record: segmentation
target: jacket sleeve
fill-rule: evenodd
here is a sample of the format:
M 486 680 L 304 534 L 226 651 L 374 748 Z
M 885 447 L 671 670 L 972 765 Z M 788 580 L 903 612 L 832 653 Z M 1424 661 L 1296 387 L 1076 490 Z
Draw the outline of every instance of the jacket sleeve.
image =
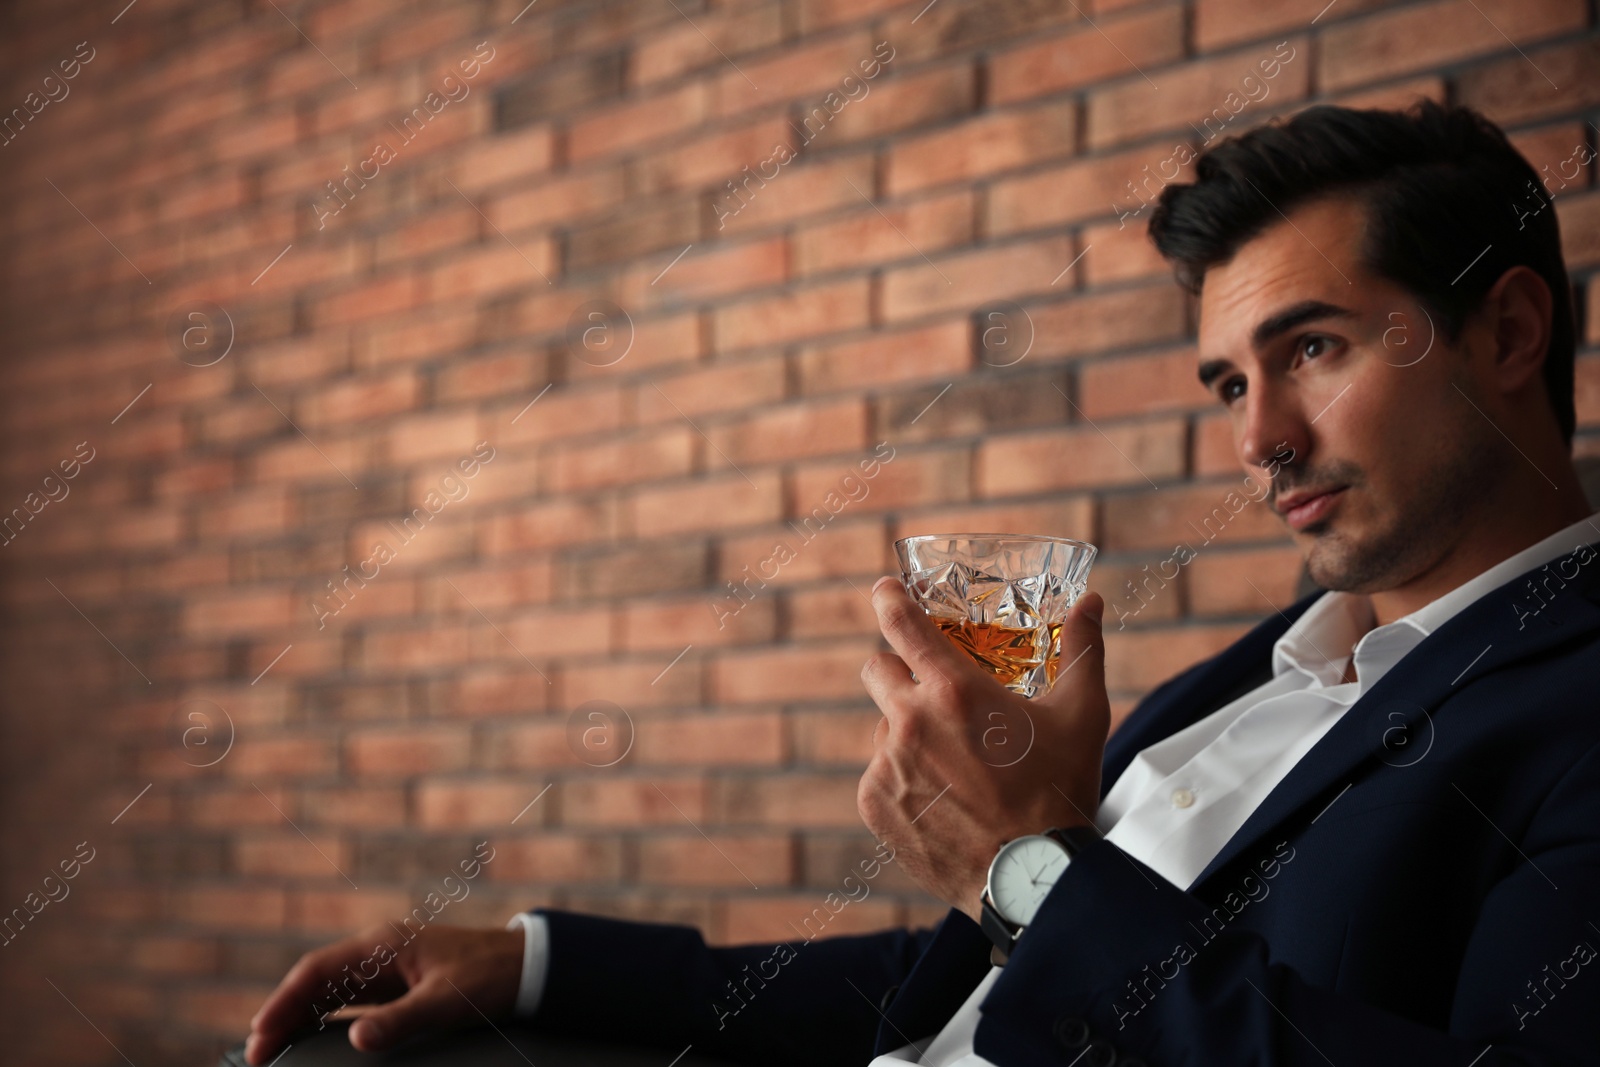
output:
M 553 909 L 534 909 L 549 922 L 549 961 L 544 993 L 529 1023 L 550 1033 L 589 1037 L 601 1036 L 678 1053 L 691 1043 L 698 1054 L 763 1065 L 865 1064 L 872 1058 L 882 996 L 907 975 L 937 929 L 898 929 L 863 935 L 797 937 L 794 941 L 709 947 L 698 929 L 685 925 L 624 920 Z
M 1101 840 L 1080 851 L 1049 895 L 982 1005 L 974 1051 L 1001 1067 L 1062 1067 L 1088 1042 L 1105 1042 L 1116 1050 L 1119 1064 L 1134 1056 L 1153 1067 L 1253 1063 L 1300 1067 L 1413 1067 L 1417 1064 L 1550 1067 L 1592 1063 L 1600 1029 L 1600 908 L 1600 750 L 1592 749 L 1562 778 L 1516 843 L 1506 842 L 1507 870 L 1485 897 L 1461 960 L 1447 1029 L 1426 1026 L 1340 993 L 1310 985 L 1292 968 L 1271 961 L 1270 945 L 1255 931 L 1227 928 L 1189 954 L 1208 907 L 1108 841 Z M 1128 982 L 1161 972 L 1137 1012 L 1128 1011 Z

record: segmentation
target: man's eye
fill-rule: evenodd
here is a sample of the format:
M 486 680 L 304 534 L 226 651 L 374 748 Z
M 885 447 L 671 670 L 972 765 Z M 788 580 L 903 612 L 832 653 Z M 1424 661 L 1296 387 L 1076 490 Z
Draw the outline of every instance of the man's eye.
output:
M 1332 339 L 1323 335 L 1309 334 L 1303 337 L 1300 345 L 1302 353 L 1310 358 L 1316 358 L 1327 353 L 1332 347 Z
M 1223 382 L 1219 388 L 1219 394 L 1221 401 L 1225 405 L 1229 404 L 1243 394 L 1245 380 L 1240 377 L 1234 377 Z M 1236 385 L 1240 388 L 1238 392 L 1232 391 Z

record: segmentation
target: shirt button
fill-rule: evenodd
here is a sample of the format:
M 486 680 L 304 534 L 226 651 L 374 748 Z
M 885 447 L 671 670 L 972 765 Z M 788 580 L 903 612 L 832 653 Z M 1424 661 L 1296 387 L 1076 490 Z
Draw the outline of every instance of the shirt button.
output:
M 1170 799 L 1174 808 L 1184 809 L 1190 807 L 1194 802 L 1194 794 L 1190 789 L 1184 788 L 1177 788 L 1171 794 Z

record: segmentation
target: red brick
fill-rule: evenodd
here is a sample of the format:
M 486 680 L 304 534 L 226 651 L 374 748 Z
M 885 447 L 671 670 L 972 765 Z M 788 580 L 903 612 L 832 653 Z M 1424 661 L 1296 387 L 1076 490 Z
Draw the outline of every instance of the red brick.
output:
M 875 477 L 868 479 L 853 464 L 833 462 L 801 468 L 795 475 L 795 522 L 811 530 L 821 519 L 806 525 L 807 516 L 815 517 L 819 507 L 826 516 L 830 492 L 854 514 L 971 499 L 972 485 L 970 452 L 965 446 L 927 451 L 897 451 L 891 460 L 881 464 Z M 865 489 L 854 489 L 842 479 L 851 474 Z
M 569 662 L 561 667 L 559 683 L 563 702 L 576 707 L 589 700 L 609 700 L 635 710 L 663 707 L 701 706 L 705 701 L 701 681 L 701 654 L 692 652 L 693 644 L 679 642 L 669 651 L 644 659 L 615 660 L 592 666 Z M 682 635 L 672 634 L 675 640 Z
M 546 468 L 547 488 L 556 493 L 579 492 L 595 488 L 644 482 L 691 473 L 697 436 L 688 425 L 669 425 L 661 429 L 609 440 L 565 445 L 550 451 Z
M 794 851 L 789 840 L 782 835 L 764 834 L 733 835 L 719 834 L 703 837 L 696 834 L 661 834 L 640 841 L 639 880 L 648 885 L 742 889 L 753 883 L 759 887 L 790 885 L 795 870 Z
M 585 607 L 580 609 L 540 610 L 498 620 L 492 625 L 480 620 L 473 639 L 483 658 L 495 658 L 511 666 L 528 661 L 523 657 L 545 659 L 555 656 L 605 652 L 609 646 L 609 610 L 603 607 Z
M 807 394 L 866 389 L 887 384 L 960 376 L 972 367 L 972 334 L 970 322 L 964 318 L 895 333 L 875 332 L 860 340 L 808 347 L 799 356 L 800 389 Z
M 1098 419 L 1153 412 L 1192 409 L 1215 402 L 1194 376 L 1198 361 L 1195 351 L 1187 347 L 1173 351 L 1098 360 L 1085 364 L 1081 370 L 1079 407 L 1087 418 Z
M 309 830 L 318 826 L 341 827 L 363 829 L 391 829 L 406 825 L 408 814 L 405 794 L 398 787 L 347 786 L 307 791 L 301 806 L 301 825 Z
M 868 321 L 869 288 L 865 279 L 851 279 L 838 282 L 793 289 L 780 295 L 719 307 L 714 314 L 714 334 L 718 351 L 727 352 L 759 345 L 776 345 L 866 326 Z
M 1556 202 L 1561 234 L 1563 257 L 1569 270 L 1586 267 L 1600 261 L 1600 192 L 1589 192 L 1583 194 L 1566 197 Z
M 720 797 L 721 811 L 729 822 L 809 828 L 858 828 L 862 821 L 855 804 L 860 774 L 847 772 L 842 774 L 796 774 L 730 779 L 723 782 Z
M 847 267 L 906 261 L 921 261 L 922 256 L 969 242 L 973 235 L 973 194 L 962 191 L 886 206 L 871 204 L 864 200 L 870 188 L 862 186 L 856 199 L 863 209 L 831 221 L 800 230 L 795 237 L 795 268 L 801 276 L 832 271 Z
M 1572 113 L 1600 104 L 1600 83 L 1589 75 L 1600 61 L 1600 38 L 1592 37 L 1525 49 L 1462 71 L 1457 80 L 1457 102 L 1483 112 L 1491 121 L 1507 126 L 1554 114 Z
M 345 888 L 303 890 L 292 893 L 289 900 L 289 927 L 298 931 L 345 935 L 372 926 L 408 912 L 410 908 L 421 905 L 421 893 L 414 897 L 400 890 L 391 889 L 379 890 L 371 888 L 360 890 Z
M 1336 95 L 1325 102 L 1355 109 L 1372 108 L 1391 110 L 1405 110 L 1421 99 L 1426 98 L 1442 105 L 1447 103 L 1449 94 L 1444 79 L 1436 75 L 1429 75 Z
M 548 239 L 521 237 L 515 241 L 496 235 L 479 248 L 466 248 L 442 261 L 428 276 L 429 292 L 434 299 L 444 301 L 491 295 L 504 290 L 550 285 L 558 272 L 553 243 Z
M 420 395 L 419 381 L 415 373 L 408 370 L 336 380 L 308 395 L 297 405 L 298 421 L 311 428 L 375 419 L 411 409 L 417 405 Z
M 633 403 L 639 423 L 681 420 L 719 412 L 750 409 L 780 401 L 785 393 L 785 361 L 780 356 L 729 361 L 662 377 L 637 387 Z
M 818 403 L 814 402 L 772 407 L 749 417 L 716 425 L 707 431 L 712 447 L 707 457 L 711 469 L 779 462 L 865 448 L 866 444 L 867 412 L 865 404 L 857 397 Z
M 798 712 L 794 714 L 795 757 L 804 766 L 847 766 L 864 769 L 872 758 L 872 736 L 882 715 L 875 706 L 868 710 L 819 710 L 815 712 Z M 877 617 L 869 611 L 869 632 L 878 633 Z M 862 600 L 851 591 L 851 597 Z
M 808 145 L 813 142 L 825 147 L 868 138 L 879 138 L 897 132 L 935 124 L 967 114 L 973 109 L 976 94 L 974 70 L 966 60 L 958 64 L 923 70 L 902 77 L 885 75 L 876 80 L 856 79 L 864 88 L 857 98 L 848 97 L 843 89 L 835 87 L 836 96 L 801 101 L 797 109 L 796 128 Z
M 668 26 L 638 44 L 629 68 L 630 80 L 637 85 L 646 85 L 702 67 L 725 63 L 727 57 L 777 44 L 783 35 L 780 5 L 774 2 L 763 2 L 691 17 L 682 25 Z
M 171 893 L 169 908 L 172 918 L 186 925 L 214 929 L 270 931 L 283 928 L 286 920 L 287 898 L 284 890 L 273 888 L 254 888 L 212 884 L 192 883 Z
M 624 424 L 624 391 L 613 383 L 585 387 L 557 386 L 545 391 L 543 384 L 514 405 L 508 418 L 499 422 L 494 439 L 497 447 L 513 448 L 517 446 L 615 431 Z
M 865 591 L 858 582 L 855 588 L 848 584 L 818 588 L 798 589 L 788 593 L 789 635 L 798 640 L 852 636 L 869 636 L 879 633 L 875 610 Z M 825 744 L 830 736 L 824 727 L 816 727 L 810 720 L 818 718 L 828 722 L 838 717 L 825 712 L 801 717 L 795 723 L 796 756 L 805 764 L 818 763 L 817 746 Z M 859 737 L 851 736 L 849 740 L 851 754 L 860 754 L 863 766 L 871 756 L 871 744 L 861 745 L 869 736 L 864 729 Z M 822 737 L 804 733 L 807 729 L 825 731 Z
M 225 763 L 219 765 L 231 775 L 248 780 L 265 780 L 273 778 L 317 777 L 329 774 L 336 769 L 335 747 L 330 740 L 311 737 L 287 737 L 267 738 L 240 738 L 228 753 Z
M 793 148 L 797 136 L 786 121 L 780 117 L 756 120 L 722 132 L 711 133 L 697 139 L 679 142 L 681 146 L 640 160 L 637 166 L 638 192 L 645 194 L 708 187 L 738 176 L 745 165 L 755 169 L 759 163 L 773 157 L 779 146 Z
M 1076 135 L 1076 103 L 1069 101 L 1037 107 L 993 112 L 955 127 L 913 139 L 902 139 L 891 149 L 888 161 L 888 189 L 895 195 L 952 182 L 966 182 L 1072 153 Z
M 492 829 L 504 831 L 524 807 L 538 795 L 541 786 L 518 780 L 499 781 L 476 778 L 471 780 L 437 779 L 424 781 L 416 791 L 417 823 L 424 829 Z
M 1280 56 L 1277 43 L 1248 49 L 1162 71 L 1158 83 L 1140 78 L 1125 80 L 1091 94 L 1087 106 L 1087 145 L 1099 149 L 1167 130 L 1186 139 L 1197 131 L 1201 138 L 1232 133 L 1264 116 L 1294 105 L 1307 97 L 1312 61 L 1307 37 L 1286 37 Z
M 1594 153 L 1588 148 L 1585 127 L 1577 123 L 1564 123 L 1511 133 L 1509 137 L 1514 147 L 1524 156 L 1539 175 L 1548 195 L 1555 197 L 1573 194 L 1587 188 L 1595 171 L 1593 163 Z
M 496 840 L 494 861 L 484 867 L 490 881 L 511 883 L 519 887 L 526 885 L 615 882 L 622 878 L 624 867 L 620 842 L 596 837 L 546 832 L 535 838 Z M 517 823 L 519 828 L 527 826 L 525 817 Z
M 717 475 L 690 482 L 639 490 L 632 500 L 633 532 L 642 537 L 668 535 L 709 528 L 730 528 L 777 519 L 781 514 L 782 504 L 779 480 L 771 472 L 759 471 L 746 476 L 736 473 Z
M 1262 500 L 1264 487 L 1258 478 L 1251 489 L 1241 472 L 1239 476 L 1205 484 L 1144 491 L 1107 498 L 1102 505 L 1103 550 L 1162 549 L 1169 552 L 1180 543 L 1188 544 L 1197 553 L 1212 545 L 1235 545 L 1281 539 L 1287 529 L 1277 515 Z
M 707 593 L 715 618 L 725 623 L 728 630 L 771 597 L 769 590 L 825 578 L 881 572 L 887 561 L 885 538 L 881 521 L 851 515 L 807 522 L 804 515 L 776 527 L 726 540 L 721 551 L 718 577 L 722 584 Z M 786 554 L 777 549 L 786 545 L 794 557 L 785 563 Z
M 338 836 L 319 832 L 309 839 L 286 825 L 280 833 L 239 835 L 233 846 L 233 865 L 237 873 L 254 878 L 305 880 L 315 882 L 340 879 L 339 869 L 349 871 L 352 867 L 349 850 Z
M 1071 263 L 1074 253 L 1071 237 L 1059 237 L 1032 242 L 1012 244 L 945 257 L 926 264 L 911 265 L 887 272 L 883 281 L 884 318 L 896 322 L 946 310 L 965 310 L 995 299 L 1010 298 L 1048 291 L 1054 278 Z
M 663 778 L 657 775 L 645 780 L 622 777 L 588 777 L 566 780 L 559 787 L 563 821 L 570 826 L 691 827 L 708 819 L 706 781 L 701 778 Z
M 717 766 L 779 766 L 786 758 L 783 724 L 778 716 L 764 712 L 745 713 L 655 715 L 640 718 L 637 724 L 637 736 L 632 755 L 640 765 Z
M 1216 654 L 1244 635 L 1250 627 L 1240 624 L 1166 627 L 1115 632 L 1108 626 L 1105 639 L 1107 688 L 1113 692 L 1144 693 L 1165 681 L 1174 674 Z
M 789 247 L 785 238 L 777 238 L 731 246 L 717 246 L 698 252 L 680 250 L 647 258 L 641 267 L 629 271 L 622 283 L 622 302 L 629 308 L 646 309 L 695 301 L 781 284 L 787 277 Z
M 453 42 L 466 37 L 480 28 L 478 11 L 472 8 L 438 10 L 397 21 L 393 28 L 376 37 L 373 43 L 378 64 L 385 67 L 395 66 L 405 60 L 415 59 L 438 49 L 442 42 Z M 470 48 L 464 44 L 457 49 L 464 55 L 469 54 Z M 456 68 L 457 82 L 462 71 Z
M 1183 420 L 1162 420 L 1136 423 L 1121 423 L 991 438 L 979 444 L 976 477 L 981 494 L 990 497 L 1063 488 L 1139 484 L 1182 476 L 1185 472 L 1186 430 Z
M 461 770 L 470 760 L 471 738 L 464 730 L 451 727 L 423 727 L 407 729 L 378 729 L 361 731 L 345 738 L 344 757 L 347 766 L 354 775 L 365 778 L 400 778 L 435 772 Z
M 862 32 L 843 36 L 832 35 L 818 42 L 793 46 L 768 58 L 743 62 L 735 70 L 723 65 L 715 78 L 714 113 L 720 116 L 727 116 L 810 95 L 837 89 L 844 75 L 861 75 L 856 65 L 861 60 L 871 58 L 872 42 L 868 34 Z
M 877 651 L 879 642 L 857 639 L 792 645 L 776 649 L 722 653 L 713 660 L 711 677 L 714 697 L 719 703 L 742 704 L 767 702 L 800 703 L 810 700 L 864 699 L 866 694 L 859 675 L 862 665 Z
M 499 715 L 519 715 L 542 711 L 548 703 L 552 680 L 525 664 L 509 664 L 477 667 L 458 673 L 441 699 L 441 712 L 450 715 L 468 717 Z
M 1144 206 L 1159 193 L 1161 176 L 1167 170 L 1174 171 L 1173 181 L 1192 180 L 1192 163 L 1187 174 L 1177 161 L 1185 157 L 1178 149 L 1189 141 L 1180 137 L 1172 146 L 1141 148 L 1113 155 L 1102 155 L 998 182 L 991 188 L 988 205 L 988 225 L 997 236 L 1102 216 L 1122 216 L 1121 222 L 1143 228 L 1147 218 L 1143 216 Z M 1139 195 L 1132 186 L 1135 179 L 1149 183 L 1149 189 Z
M 1083 231 L 1085 254 L 1078 271 L 1082 286 L 1093 288 L 1128 280 L 1172 276 L 1172 266 L 1159 254 L 1144 225 L 1120 223 L 1086 226 Z
M 304 610 L 298 597 L 286 589 L 265 588 L 261 589 L 235 589 L 209 599 L 191 601 L 184 610 L 184 630 L 191 635 L 246 634 L 280 630 L 301 619 Z
M 1183 56 L 1183 9 L 1175 4 L 1126 16 L 1096 19 L 1095 25 L 1076 28 L 1049 39 L 1028 42 L 995 54 L 989 62 L 991 102 L 1001 104 L 1082 88 L 1100 81 L 1158 68 Z M 1303 21 L 1303 14 L 1297 9 L 1294 18 Z
M 568 158 L 574 164 L 602 156 L 622 153 L 650 142 L 679 135 L 703 122 L 709 113 L 710 89 L 706 83 L 696 81 L 658 94 L 610 105 L 573 122 L 568 133 Z
M 849 22 L 871 20 L 881 12 L 898 7 L 905 7 L 907 0 L 800 0 L 798 18 L 801 32 L 807 34 Z
M 1533 4 L 1508 0 L 1436 0 L 1432 2 L 1338 23 L 1323 30 L 1319 41 L 1318 74 L 1321 89 L 1334 91 L 1426 68 L 1447 65 L 1478 54 L 1501 51 L 1511 43 L 1524 44 L 1566 30 L 1575 30 L 1587 24 L 1587 6 L 1580 0 L 1542 0 Z
M 813 162 L 796 161 L 786 165 L 772 181 L 774 195 L 762 195 L 766 188 L 757 177 L 742 178 L 731 191 L 724 185 L 713 195 L 711 210 L 714 234 L 732 236 L 821 213 L 837 208 L 860 204 L 864 196 L 871 196 L 874 180 L 874 162 L 871 152 L 858 152 Z
M 481 206 L 492 224 L 512 236 L 518 231 L 559 222 L 569 223 L 604 211 L 622 201 L 624 193 L 623 172 L 615 167 L 590 167 L 578 172 L 554 176 L 529 188 L 507 188 L 489 196 Z
M 480 550 L 485 556 L 494 557 L 576 543 L 589 543 L 610 538 L 617 528 L 615 506 L 609 501 L 556 500 L 493 516 L 480 532 Z
M 395 313 L 410 308 L 418 298 L 418 279 L 410 273 L 394 273 L 321 299 L 314 304 L 310 314 L 319 327 L 336 327 L 363 320 Z
M 1185 567 L 1190 614 L 1201 616 L 1262 614 L 1274 608 L 1285 608 L 1296 600 L 1296 585 L 1305 564 L 1298 550 L 1291 545 L 1278 548 L 1249 551 L 1220 551 L 1199 553 Z
M 720 589 L 706 594 L 666 600 L 630 601 L 620 608 L 621 646 L 626 651 L 680 651 L 685 643 L 701 646 L 770 642 L 776 635 L 776 606 L 770 598 L 743 605 L 738 610 L 719 615 L 715 608 Z

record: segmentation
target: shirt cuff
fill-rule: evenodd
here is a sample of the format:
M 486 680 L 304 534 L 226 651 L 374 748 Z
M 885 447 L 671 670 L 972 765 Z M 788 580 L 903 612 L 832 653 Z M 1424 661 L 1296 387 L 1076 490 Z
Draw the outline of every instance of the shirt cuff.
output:
M 534 1014 L 540 1002 L 547 974 L 549 953 L 549 936 L 548 923 L 544 916 L 530 912 L 516 914 L 508 923 L 507 929 L 522 928 L 524 932 L 524 951 L 523 964 L 514 1011 L 514 1016 L 526 1018 Z

